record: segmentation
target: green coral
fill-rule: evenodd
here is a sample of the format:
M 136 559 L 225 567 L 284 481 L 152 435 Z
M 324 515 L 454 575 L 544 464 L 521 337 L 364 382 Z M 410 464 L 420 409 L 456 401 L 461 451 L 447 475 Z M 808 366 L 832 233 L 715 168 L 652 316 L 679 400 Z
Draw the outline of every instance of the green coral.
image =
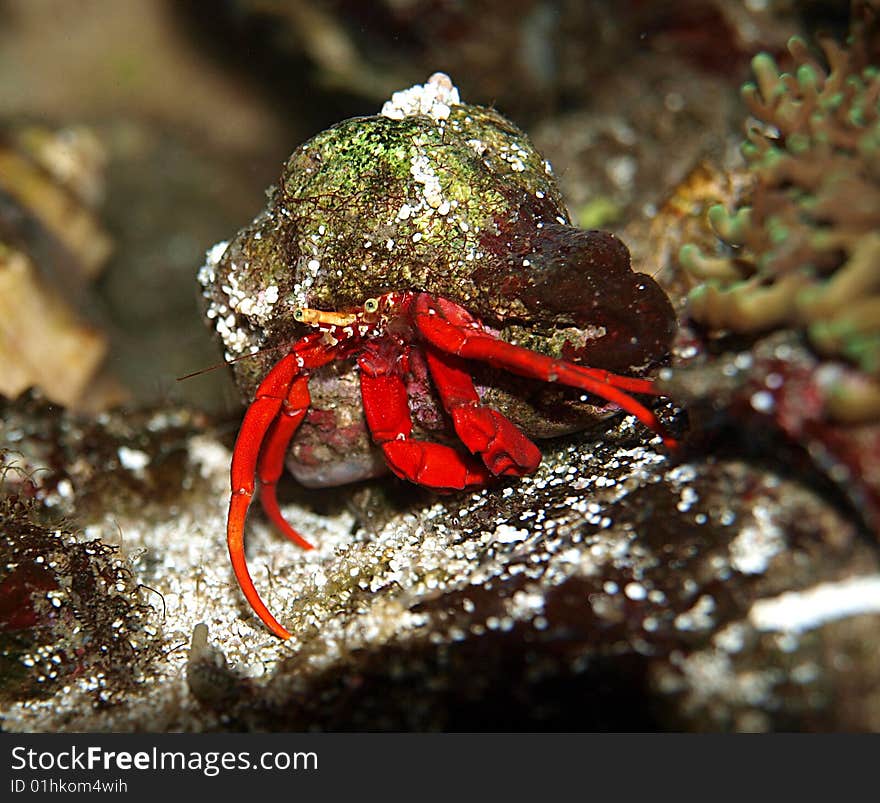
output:
M 743 86 L 742 95 L 754 119 L 742 149 L 752 181 L 746 201 L 731 211 L 718 204 L 708 211 L 709 223 L 723 242 L 723 251 L 709 255 L 691 243 L 682 248 L 679 261 L 698 283 L 689 296 L 690 315 L 707 327 L 747 333 L 783 328 L 803 329 L 814 347 L 827 357 L 849 361 L 862 373 L 832 406 L 831 413 L 842 419 L 880 418 L 880 69 L 870 64 L 865 29 L 856 27 L 847 48 L 828 38 L 819 40 L 828 67 L 816 58 L 802 39 L 794 36 L 787 45 L 795 66 L 793 72 L 783 72 L 769 54 L 758 54 L 751 63 L 756 80 Z

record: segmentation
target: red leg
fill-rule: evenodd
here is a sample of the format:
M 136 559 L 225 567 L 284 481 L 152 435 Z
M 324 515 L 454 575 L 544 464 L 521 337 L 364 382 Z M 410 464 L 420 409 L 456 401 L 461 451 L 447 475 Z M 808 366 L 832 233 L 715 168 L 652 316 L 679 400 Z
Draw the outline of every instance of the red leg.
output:
M 414 299 L 413 316 L 420 333 L 437 349 L 463 358 L 483 361 L 519 375 L 576 387 L 610 401 L 636 417 L 649 428 L 660 435 L 669 448 L 677 447 L 677 442 L 667 434 L 655 414 L 630 396 L 624 389 L 635 392 L 656 393 L 650 381 L 624 377 L 558 360 L 503 341 L 485 332 L 479 322 L 460 306 L 444 299 L 436 298 L 424 293 Z
M 276 635 L 285 640 L 291 635 L 271 614 L 257 592 L 247 567 L 244 546 L 244 530 L 248 510 L 254 494 L 256 469 L 261 450 L 269 432 L 303 369 L 317 366 L 332 360 L 333 356 L 321 342 L 321 334 L 307 336 L 296 344 L 293 351 L 276 363 L 257 390 L 254 400 L 247 410 L 234 448 L 231 469 L 231 494 L 227 525 L 227 544 L 235 576 L 246 599 L 261 620 Z M 285 427 L 281 426 L 282 432 L 277 436 L 269 435 L 273 450 L 278 449 Z M 268 474 L 270 479 L 275 466 L 270 460 Z
M 540 451 L 517 427 L 499 412 L 482 405 L 462 359 L 428 346 L 426 353 L 428 365 L 443 405 L 452 418 L 455 429 L 465 446 L 480 457 L 492 474 L 520 476 L 531 473 L 537 468 L 542 458 Z
M 399 477 L 436 490 L 457 490 L 485 485 L 492 478 L 485 467 L 448 446 L 411 439 L 412 424 L 405 385 L 395 369 L 399 355 L 387 357 L 371 352 L 362 354 L 358 361 L 361 372 L 361 387 L 365 416 L 373 439 L 382 449 L 389 467 Z
M 283 518 L 278 505 L 276 490 L 277 483 L 284 469 L 284 461 L 290 442 L 308 411 L 310 400 L 307 377 L 301 376 L 294 381 L 282 406 L 269 431 L 259 459 L 258 472 L 260 483 L 260 501 L 267 516 L 280 531 L 292 541 L 305 549 L 313 549 L 312 545 Z
M 231 485 L 232 491 L 227 523 L 227 543 L 235 576 L 249 604 L 263 622 L 280 638 L 287 639 L 291 635 L 272 615 L 259 596 L 247 567 L 244 546 L 244 528 L 247 514 L 255 489 L 255 474 L 258 457 L 266 434 L 279 412 L 291 381 L 299 372 L 296 355 L 291 352 L 276 364 L 258 388 L 255 398 L 247 411 L 234 448 L 231 470 Z

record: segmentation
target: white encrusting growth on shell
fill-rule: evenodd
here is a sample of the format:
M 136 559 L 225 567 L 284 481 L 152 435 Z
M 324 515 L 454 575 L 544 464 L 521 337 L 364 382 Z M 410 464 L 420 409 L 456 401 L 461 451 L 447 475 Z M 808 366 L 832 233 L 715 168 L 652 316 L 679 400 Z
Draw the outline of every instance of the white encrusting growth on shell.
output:
M 393 93 L 391 99 L 384 104 L 380 114 L 386 117 L 399 120 L 416 115 L 425 115 L 437 120 L 444 120 L 448 118 L 451 106 L 461 104 L 458 90 L 446 74 L 439 72 L 432 75 L 425 84 L 418 85 Z
M 511 169 L 515 172 L 522 172 L 526 169 L 524 160 L 528 159 L 529 154 L 522 146 L 513 141 L 508 147 L 504 147 L 499 153 L 500 158 L 509 164 Z
M 410 171 L 414 181 L 423 186 L 422 196 L 427 206 L 433 209 L 439 208 L 444 202 L 440 181 L 433 167 L 432 162 L 428 155 L 422 151 L 412 157 Z M 414 210 L 410 209 L 410 214 Z
M 254 351 L 257 347 L 251 343 L 252 337 L 239 323 L 238 314 L 262 325 L 270 318 L 273 308 L 280 298 L 279 286 L 272 284 L 253 295 L 239 286 L 238 274 L 234 271 L 230 271 L 226 278 L 226 283 L 220 285 L 220 290 L 225 298 L 225 302 L 216 300 L 211 293 L 216 283 L 216 269 L 226 252 L 229 244 L 226 240 L 217 243 L 207 251 L 205 263 L 198 272 L 198 281 L 203 288 L 203 294 L 208 300 L 208 307 L 205 313 L 207 318 L 214 321 L 214 326 L 224 345 L 228 357 L 237 356 L 249 349 Z
M 444 197 L 443 186 L 436 170 L 436 155 L 421 138 L 414 140 L 415 149 L 410 159 L 410 173 L 417 193 L 415 202 L 407 201 L 398 208 L 396 221 L 413 221 L 426 231 L 437 223 L 431 221 L 435 214 L 447 218 L 464 232 L 469 231 L 470 227 L 467 221 L 459 217 L 457 200 Z M 450 106 L 460 104 L 459 93 L 449 77 L 442 73 L 435 73 L 424 85 L 417 85 L 397 93 L 382 108 L 381 115 L 398 120 L 415 115 L 430 116 L 443 129 L 450 115 Z M 423 231 L 415 231 L 410 238 L 414 244 L 423 238 Z M 393 240 L 386 240 L 386 246 L 390 251 L 393 246 Z

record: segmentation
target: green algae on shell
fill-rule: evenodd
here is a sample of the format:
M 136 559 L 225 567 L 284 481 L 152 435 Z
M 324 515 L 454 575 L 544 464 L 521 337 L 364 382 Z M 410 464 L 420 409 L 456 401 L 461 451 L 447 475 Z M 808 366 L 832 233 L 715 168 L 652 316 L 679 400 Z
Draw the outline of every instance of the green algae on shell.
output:
M 346 120 L 317 135 L 294 152 L 285 165 L 280 186 L 272 191 L 268 208 L 227 246 L 219 243 L 199 277 L 209 299 L 208 313 L 231 358 L 262 346 L 290 340 L 294 324 L 292 312 L 298 305 L 334 309 L 360 304 L 366 297 L 397 288 L 428 289 L 474 308 L 485 290 L 473 281 L 473 263 L 480 258 L 483 234 L 496 231 L 500 223 L 528 210 L 533 219 L 568 222 L 567 213 L 548 166 L 521 131 L 494 110 L 458 103 L 457 92 L 445 78 L 433 77 L 421 90 L 438 101 L 417 115 L 391 101 L 379 115 Z M 236 368 L 239 380 L 266 372 L 250 363 Z M 253 389 L 253 379 L 246 381 L 245 396 Z

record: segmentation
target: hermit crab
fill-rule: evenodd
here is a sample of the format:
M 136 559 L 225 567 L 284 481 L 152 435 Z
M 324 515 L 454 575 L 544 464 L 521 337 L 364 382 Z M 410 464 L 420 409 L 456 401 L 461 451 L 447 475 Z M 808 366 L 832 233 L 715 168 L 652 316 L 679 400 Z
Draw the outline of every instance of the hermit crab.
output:
M 291 634 L 272 616 L 253 585 L 244 556 L 244 522 L 258 483 L 265 514 L 286 536 L 306 549 L 312 546 L 282 518 L 275 489 L 285 466 L 306 486 L 341 484 L 390 471 L 405 480 L 442 492 L 481 487 L 498 478 L 527 475 L 537 468 L 542 455 L 531 439 L 580 430 L 615 406 L 629 412 L 671 446 L 676 445 L 653 412 L 630 394 L 658 395 L 651 380 L 638 376 L 667 355 L 676 322 L 670 302 L 652 277 L 632 271 L 627 248 L 611 234 L 572 227 L 550 168 L 523 132 L 493 109 L 463 104 L 447 75 L 436 74 L 426 83 L 395 94 L 378 115 L 347 120 L 313 137 L 290 156 L 263 212 L 231 241 L 214 246 L 199 274 L 208 319 L 222 341 L 243 395 L 250 401 L 233 453 L 227 539 L 234 572 L 248 603 L 274 634 L 285 639 Z

